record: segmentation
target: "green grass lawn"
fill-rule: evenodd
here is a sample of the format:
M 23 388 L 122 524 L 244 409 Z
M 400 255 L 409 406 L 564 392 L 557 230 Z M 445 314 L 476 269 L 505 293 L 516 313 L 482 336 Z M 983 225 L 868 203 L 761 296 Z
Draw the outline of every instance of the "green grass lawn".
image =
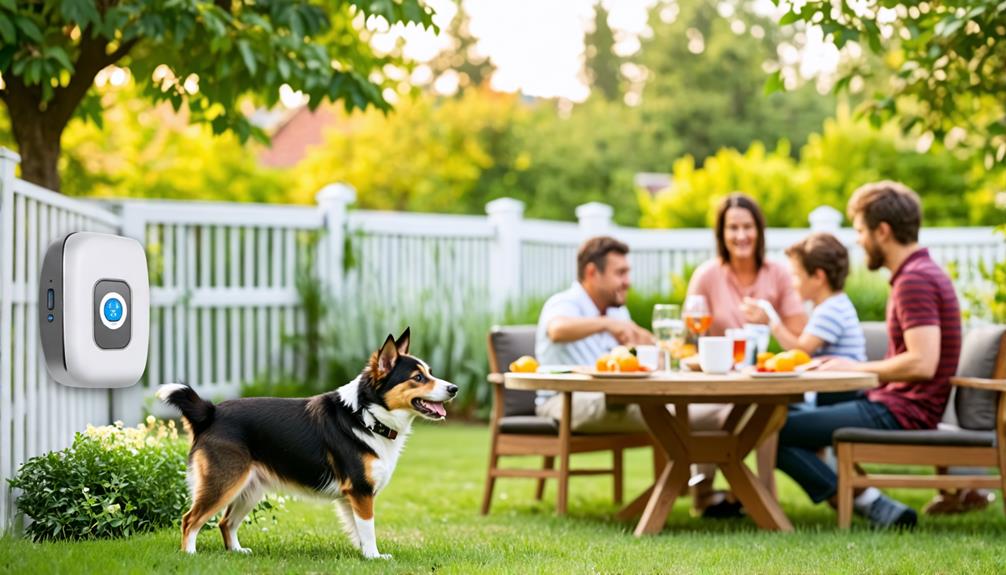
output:
M 689 499 L 679 500 L 663 534 L 638 539 L 631 535 L 632 525 L 614 521 L 610 478 L 576 478 L 572 480 L 570 514 L 562 519 L 554 516 L 555 483 L 548 488 L 544 503 L 533 502 L 533 480 L 500 479 L 492 512 L 487 518 L 478 514 L 487 457 L 488 433 L 486 427 L 418 424 L 389 487 L 377 500 L 376 520 L 379 550 L 395 557 L 389 561 L 365 561 L 347 542 L 331 504 L 309 500 L 290 501 L 275 523 L 267 519 L 242 528 L 241 543 L 254 551 L 248 556 L 225 553 L 218 529 L 204 529 L 199 538 L 199 554 L 190 557 L 180 552 L 177 528 L 120 540 L 38 544 L 0 537 L 0 573 L 277 573 L 583 573 L 746 572 L 769 573 L 1006 573 L 1005 523 L 1001 504 L 969 516 L 934 519 L 922 516 L 919 528 L 910 533 L 876 532 L 857 522 L 850 533 L 836 530 L 834 513 L 826 506 L 814 506 L 786 476 L 780 476 L 781 500 L 797 531 L 787 534 L 758 532 L 749 520 L 703 521 L 688 517 Z M 627 457 L 627 497 L 643 490 L 652 474 L 648 450 L 632 450 Z M 893 494 L 919 509 L 933 494 L 929 491 L 897 491 Z M 591 455 L 574 458 L 577 465 L 604 465 L 608 457 Z

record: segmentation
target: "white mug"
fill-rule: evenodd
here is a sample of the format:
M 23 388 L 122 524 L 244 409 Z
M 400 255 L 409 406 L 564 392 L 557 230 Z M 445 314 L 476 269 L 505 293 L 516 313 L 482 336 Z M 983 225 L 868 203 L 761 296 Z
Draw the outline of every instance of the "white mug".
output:
M 640 365 L 645 367 L 652 371 L 658 370 L 659 358 L 659 354 L 658 347 L 654 345 L 639 345 L 635 347 L 636 351 L 636 356 Z
M 699 363 L 703 372 L 711 374 L 726 374 L 730 369 L 733 363 L 733 343 L 731 339 L 724 337 L 700 337 L 698 344 Z

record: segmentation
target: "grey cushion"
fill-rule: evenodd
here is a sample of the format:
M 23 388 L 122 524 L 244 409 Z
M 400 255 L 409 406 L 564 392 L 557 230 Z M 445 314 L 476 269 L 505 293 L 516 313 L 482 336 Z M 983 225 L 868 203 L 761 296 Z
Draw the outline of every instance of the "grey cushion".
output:
M 869 321 L 861 323 L 866 342 L 866 353 L 868 361 L 873 361 L 882 360 L 886 354 L 888 341 L 888 334 L 886 322 Z
M 914 445 L 953 446 L 964 447 L 990 447 L 994 445 L 995 433 L 991 431 L 947 430 L 880 430 L 865 428 L 840 428 L 833 433 L 833 442 L 844 442 L 885 444 Z
M 517 326 L 494 326 L 490 332 L 490 344 L 496 356 L 497 365 L 490 365 L 491 371 L 499 373 L 506 372 L 510 363 L 524 355 L 534 355 L 536 326 L 532 325 L 519 325 Z M 535 415 L 535 410 L 534 400 L 536 395 L 535 391 L 512 390 L 506 389 L 504 393 L 504 416 L 519 415 Z
M 500 433 L 548 435 L 558 435 L 559 431 L 558 423 L 552 418 L 532 416 L 507 416 L 500 419 Z
M 1006 325 L 991 325 L 970 329 L 963 340 L 957 375 L 963 377 L 992 378 L 1002 338 L 1006 332 Z M 983 430 L 995 429 L 996 391 L 982 390 L 965 387 L 957 387 L 954 405 L 959 426 L 964 429 Z

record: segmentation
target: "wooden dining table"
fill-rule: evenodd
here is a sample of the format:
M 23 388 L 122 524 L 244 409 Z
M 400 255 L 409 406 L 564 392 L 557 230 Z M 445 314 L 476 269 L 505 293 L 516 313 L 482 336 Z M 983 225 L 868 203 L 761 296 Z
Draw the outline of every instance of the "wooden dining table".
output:
M 762 529 L 792 531 L 792 526 L 772 492 L 744 462 L 745 457 L 767 438 L 779 431 L 785 422 L 789 405 L 803 400 L 805 392 L 837 392 L 869 389 L 877 386 L 878 380 L 875 374 L 807 371 L 794 377 L 758 377 L 736 372 L 720 375 L 691 372 L 656 372 L 640 379 L 612 379 L 577 373 L 505 373 L 503 382 L 507 388 L 525 390 L 549 390 L 567 394 L 578 392 L 604 392 L 609 403 L 637 404 L 657 448 L 663 451 L 667 462 L 656 478 L 654 484 L 619 512 L 620 519 L 641 516 L 634 532 L 636 536 L 657 533 L 662 530 L 675 500 L 689 483 L 691 463 L 716 463 L 751 519 Z M 694 431 L 688 422 L 688 405 L 726 402 L 733 405 L 720 430 Z M 571 401 L 565 401 L 566 411 L 570 409 Z

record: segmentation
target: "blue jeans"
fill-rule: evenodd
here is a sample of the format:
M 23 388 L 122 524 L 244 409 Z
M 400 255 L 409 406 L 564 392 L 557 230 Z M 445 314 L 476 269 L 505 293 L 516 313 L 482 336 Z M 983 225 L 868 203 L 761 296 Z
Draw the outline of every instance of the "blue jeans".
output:
M 831 446 L 833 431 L 843 427 L 855 427 L 879 429 L 902 429 L 885 405 L 862 398 L 826 406 L 790 412 L 786 423 L 780 432 L 777 467 L 791 477 L 801 486 L 814 502 L 821 502 L 833 496 L 837 490 L 837 476 L 834 470 L 817 456 L 817 450 Z

